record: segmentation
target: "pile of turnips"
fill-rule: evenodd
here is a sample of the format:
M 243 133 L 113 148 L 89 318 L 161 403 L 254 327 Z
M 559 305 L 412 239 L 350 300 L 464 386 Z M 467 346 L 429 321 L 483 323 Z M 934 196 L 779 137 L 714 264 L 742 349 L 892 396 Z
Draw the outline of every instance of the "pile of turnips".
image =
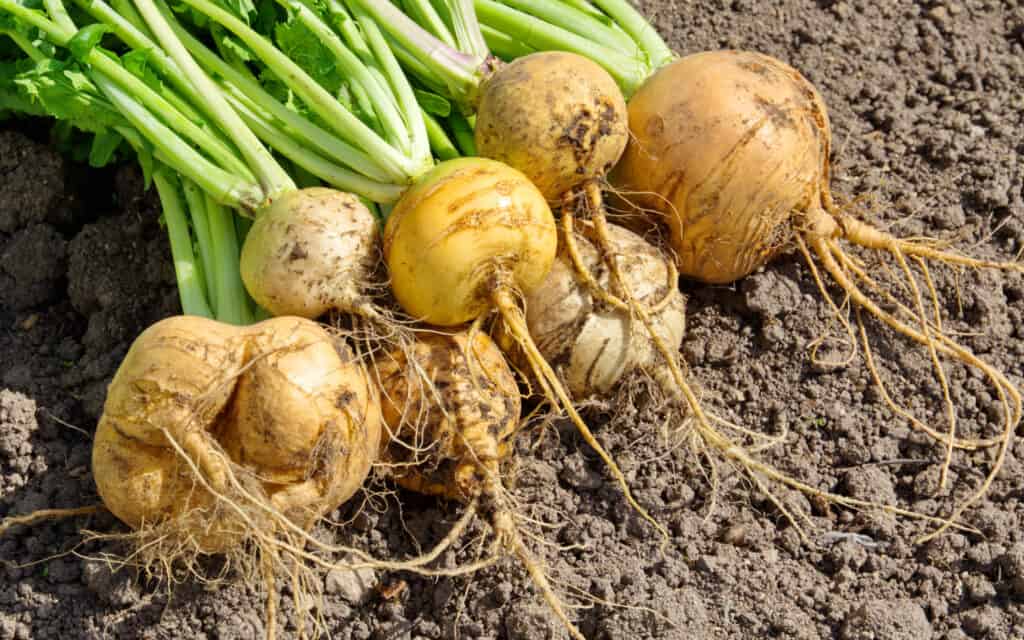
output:
M 876 508 L 932 521 L 936 536 L 985 492 L 1001 466 L 1022 411 L 1021 395 L 1005 375 L 963 347 L 945 327 L 927 262 L 1020 271 L 1020 265 L 973 259 L 877 230 L 837 203 L 830 191 L 831 130 L 822 96 L 797 70 L 754 51 L 712 51 L 677 57 L 626 0 L 497 1 L 335 0 L 324 3 L 219 3 L 213 0 L 73 0 L 72 12 L 59 1 L 0 0 L 0 31 L 12 45 L 11 73 L 0 78 L 0 104 L 23 113 L 56 117 L 97 166 L 127 160 L 138 162 L 162 200 L 184 315 L 161 321 L 138 337 L 112 381 L 94 442 L 93 472 L 104 507 L 127 525 L 143 563 L 168 565 L 213 552 L 256 561 L 268 584 L 269 636 L 275 633 L 274 575 L 331 567 L 311 530 L 378 473 L 405 489 L 457 501 L 485 516 L 494 533 L 494 554 L 517 556 L 571 634 L 582 637 L 523 538 L 503 479 L 526 421 L 523 403 L 564 414 L 602 459 L 632 507 L 666 539 L 666 529 L 636 502 L 624 475 L 580 414 L 581 401 L 606 398 L 638 376 L 650 377 L 705 446 L 742 467 L 802 534 L 801 517 L 773 498 L 766 479 L 845 506 Z M 944 446 L 943 484 L 955 449 L 997 448 L 990 475 L 950 516 L 938 518 L 834 495 L 773 470 L 720 428 L 750 433 L 705 411 L 680 358 L 686 309 L 678 278 L 721 285 L 741 279 L 792 247 L 798 250 L 894 412 Z M 947 428 L 935 429 L 893 401 L 876 370 L 862 311 L 928 351 L 942 392 Z M 986 438 L 962 438 L 942 357 L 976 368 L 995 391 L 1002 410 L 998 432 Z M 846 242 L 874 251 L 897 267 L 905 299 L 885 285 L 887 271 L 848 254 Z M 358 555 L 368 565 L 445 575 L 428 567 L 453 540 L 451 536 L 422 557 L 394 563 Z M 855 328 L 829 293 L 820 272 L 825 271 L 857 310 Z

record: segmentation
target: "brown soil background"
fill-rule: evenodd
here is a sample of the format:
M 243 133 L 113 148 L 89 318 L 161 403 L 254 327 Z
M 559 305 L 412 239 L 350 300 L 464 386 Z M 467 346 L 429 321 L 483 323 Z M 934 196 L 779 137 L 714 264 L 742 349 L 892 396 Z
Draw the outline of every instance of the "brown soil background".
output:
M 723 465 L 714 494 L 693 451 L 659 445 L 658 429 L 672 419 L 640 398 L 617 402 L 618 418 L 600 429 L 600 437 L 622 464 L 640 499 L 672 532 L 663 555 L 651 530 L 632 514 L 590 450 L 565 426 L 535 451 L 524 448 L 512 481 L 525 514 L 559 526 L 544 535 L 567 550 L 534 544 L 564 592 L 577 589 L 601 600 L 574 611 L 589 638 L 784 638 L 901 639 L 1024 638 L 1023 445 L 1017 444 L 990 495 L 965 516 L 981 535 L 950 534 L 922 546 L 911 543 L 920 525 L 811 505 L 802 497 L 781 492 L 788 503 L 812 510 L 815 527 L 807 544 L 744 476 Z M 680 53 L 723 47 L 756 49 L 792 63 L 820 88 L 831 110 L 835 140 L 835 191 L 841 196 L 872 195 L 872 220 L 898 234 L 948 238 L 979 256 L 1009 259 L 1024 247 L 1024 4 L 1007 0 L 923 3 L 854 1 L 650 0 L 642 6 Z M 134 336 L 149 323 L 178 310 L 169 253 L 152 199 L 133 170 L 91 173 L 60 159 L 46 144 L 46 128 L 8 123 L 0 134 L 0 516 L 92 503 L 97 498 L 89 469 L 90 439 L 110 377 Z M 872 499 L 894 500 L 927 513 L 945 513 L 951 500 L 977 486 L 993 457 L 990 451 L 956 457 L 953 492 L 934 493 L 941 450 L 893 417 L 873 390 L 861 357 L 842 370 L 822 371 L 811 365 L 806 346 L 829 327 L 830 315 L 800 258 L 791 254 L 733 287 L 683 286 L 691 300 L 684 353 L 712 409 L 770 434 L 788 428 L 786 442 L 764 455 L 777 466 L 824 489 Z M 79 529 L 118 530 L 108 516 L 20 529 L 0 540 L 0 640 L 38 638 L 260 638 L 263 602 L 253 584 L 161 586 L 80 556 L 118 549 L 101 545 L 79 546 Z M 390 588 L 405 580 L 409 588 L 388 600 L 379 589 L 359 590 L 347 574 L 328 577 L 323 623 L 339 639 L 505 638 L 521 640 L 563 637 L 519 566 L 510 561 L 469 578 L 427 580 L 399 574 L 377 574 L 369 582 Z M 1019 275 L 944 272 L 936 276 L 951 328 L 972 333 L 964 341 L 1020 383 L 1024 350 L 1024 282 Z M 335 515 L 347 525 L 322 530 L 324 536 L 360 546 L 380 556 L 402 557 L 440 538 L 458 514 L 456 507 L 405 494 L 375 494 L 359 512 L 351 505 Z M 883 375 L 918 413 L 941 425 L 926 354 L 872 325 L 871 331 Z M 993 398 L 975 374 L 949 367 L 965 433 L 989 433 L 999 419 Z M 469 540 L 441 564 L 473 559 L 480 543 Z M 284 598 L 285 638 L 294 636 L 294 610 Z

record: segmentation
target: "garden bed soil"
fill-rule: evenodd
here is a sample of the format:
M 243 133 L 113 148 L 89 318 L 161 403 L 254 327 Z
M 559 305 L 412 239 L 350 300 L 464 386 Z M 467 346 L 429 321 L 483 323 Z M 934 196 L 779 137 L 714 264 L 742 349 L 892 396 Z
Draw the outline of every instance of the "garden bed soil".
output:
M 525 515 L 556 526 L 541 530 L 551 545 L 531 542 L 563 594 L 582 607 L 571 612 L 588 638 L 818 638 L 907 640 L 1024 637 L 1024 443 L 1016 443 L 990 493 L 964 516 L 980 533 L 952 532 L 923 545 L 913 543 L 921 523 L 828 507 L 783 490 L 780 498 L 813 514 L 806 541 L 744 474 L 720 462 L 713 487 L 705 459 L 686 446 L 666 447 L 658 434 L 673 417 L 637 394 L 613 407 L 593 407 L 601 440 L 618 459 L 642 503 L 671 530 L 667 548 L 627 505 L 595 456 L 566 425 L 557 425 L 535 449 L 526 442 L 509 481 Z M 1024 244 L 1024 4 L 1012 0 L 948 2 L 649 0 L 642 7 L 679 53 L 726 47 L 760 50 L 793 64 L 820 88 L 830 109 L 834 134 L 834 191 L 845 199 L 866 194 L 870 219 L 897 234 L 947 239 L 979 256 L 1012 260 Z M 7 122 L 0 133 L 0 517 L 97 502 L 90 469 L 90 442 L 110 378 L 134 337 L 150 323 L 178 311 L 173 270 L 156 203 L 133 168 L 95 173 L 63 160 L 48 146 L 45 126 Z M 990 450 L 955 456 L 951 488 L 935 489 L 942 449 L 893 416 L 873 387 L 862 357 L 839 369 L 814 365 L 807 346 L 826 331 L 842 336 L 801 257 L 792 253 L 730 288 L 683 284 L 689 300 L 685 356 L 710 408 L 747 426 L 787 438 L 762 456 L 786 472 L 824 489 L 940 514 L 979 484 L 995 453 Z M 120 525 L 108 515 L 16 529 L 0 541 L 0 639 L 255 638 L 263 635 L 263 602 L 258 583 L 161 585 L 96 559 L 118 545 L 82 542 L 81 530 L 120 531 Z M 424 579 L 404 574 L 331 574 L 325 578 L 322 624 L 338 640 L 460 638 L 544 639 L 565 636 L 517 563 L 510 560 L 467 578 Z M 1020 275 L 935 270 L 936 283 L 950 321 L 964 342 L 1019 383 L 1024 375 L 1024 283 Z M 405 557 L 441 538 L 458 514 L 458 507 L 381 487 L 335 514 L 346 525 L 320 528 L 319 534 L 392 558 Z M 868 323 L 882 377 L 920 414 L 942 425 L 927 353 Z M 991 434 L 1000 414 L 994 396 L 978 376 L 952 365 L 948 370 L 964 434 Z M 470 538 L 440 564 L 474 559 L 481 538 Z M 282 637 L 294 637 L 295 613 L 285 589 Z

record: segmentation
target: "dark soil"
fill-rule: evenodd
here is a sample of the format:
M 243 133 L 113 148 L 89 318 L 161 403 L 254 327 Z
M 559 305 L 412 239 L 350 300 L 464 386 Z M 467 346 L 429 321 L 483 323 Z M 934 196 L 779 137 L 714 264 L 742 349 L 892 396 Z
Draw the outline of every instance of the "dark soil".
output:
M 682 638 L 1024 639 L 1024 446 L 1016 444 L 990 494 L 964 516 L 981 534 L 950 533 L 932 542 L 915 546 L 922 524 L 828 507 L 780 490 L 784 502 L 814 514 L 807 542 L 744 476 L 721 464 L 713 491 L 701 459 L 685 446 L 668 452 L 656 436 L 664 416 L 639 395 L 599 435 L 624 468 L 641 502 L 672 532 L 663 554 L 655 533 L 631 512 L 595 457 L 570 429 L 560 426 L 534 451 L 524 448 L 514 478 L 515 496 L 534 519 L 560 526 L 543 531 L 555 546 L 534 544 L 561 591 L 586 606 L 573 613 L 588 638 Z M 835 191 L 842 196 L 871 195 L 873 221 L 901 235 L 944 237 L 977 255 L 1011 260 L 1024 245 L 1024 5 L 1013 0 L 949 2 L 650 0 L 642 5 L 680 53 L 727 46 L 760 50 L 794 64 L 820 88 L 830 108 L 835 139 Z M 8 124 L 0 146 L 0 517 L 97 501 L 90 471 L 90 442 L 108 381 L 139 330 L 178 309 L 167 245 L 151 195 L 144 195 L 137 172 L 87 173 L 23 134 L 40 128 Z M 764 456 L 780 468 L 821 488 L 940 514 L 977 485 L 994 457 L 991 450 L 956 456 L 952 488 L 935 494 L 941 449 L 892 415 L 873 388 L 862 358 L 838 370 L 812 365 L 806 346 L 835 326 L 806 266 L 793 254 L 733 287 L 685 286 L 691 300 L 685 354 L 711 408 L 752 428 L 789 435 Z M 84 556 L 118 551 L 117 546 L 81 543 L 80 528 L 117 532 L 119 525 L 109 515 L 14 530 L 0 541 L 0 638 L 256 638 L 263 634 L 261 594 L 256 584 L 209 587 L 187 581 L 171 590 Z M 325 577 L 324 625 L 333 637 L 344 639 L 437 638 L 557 639 L 564 636 L 520 567 L 511 560 L 468 578 L 424 579 L 404 574 L 335 573 Z M 950 329 L 970 331 L 964 342 L 1020 382 L 1024 358 L 1024 283 L 1019 275 L 935 271 Z M 349 524 L 320 532 L 387 558 L 409 555 L 439 539 L 458 515 L 458 508 L 399 492 L 335 514 Z M 916 413 L 942 425 L 926 353 L 873 326 L 870 331 L 883 377 Z M 953 365 L 948 369 L 965 434 L 991 434 L 1000 416 L 991 392 L 976 375 Z M 447 564 L 474 559 L 482 545 L 469 542 L 441 559 Z M 294 637 L 294 607 L 284 598 L 285 637 Z

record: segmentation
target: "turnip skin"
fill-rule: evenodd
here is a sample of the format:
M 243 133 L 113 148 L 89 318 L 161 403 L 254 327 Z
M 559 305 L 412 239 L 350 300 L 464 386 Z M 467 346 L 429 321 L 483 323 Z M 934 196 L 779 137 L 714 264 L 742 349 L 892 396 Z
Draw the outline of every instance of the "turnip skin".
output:
M 379 254 L 379 225 L 370 210 L 354 195 L 331 189 L 316 187 L 286 193 L 260 213 L 248 234 L 241 253 L 241 277 L 255 302 L 275 316 L 289 315 L 315 319 L 330 310 L 367 315 L 370 308 L 366 288 L 372 281 Z
M 500 290 L 516 289 L 527 292 L 542 282 L 554 261 L 557 249 L 557 230 L 550 208 L 541 193 L 522 173 L 499 162 L 482 158 L 464 158 L 441 163 L 404 194 L 389 216 L 384 233 L 384 252 L 395 297 L 409 315 L 437 326 L 456 326 L 477 318 L 495 307 L 494 295 Z
M 345 503 L 360 487 L 379 455 L 381 432 L 379 400 L 364 365 L 344 342 L 328 334 L 317 324 L 286 317 L 266 321 L 252 328 L 248 345 L 251 361 L 238 378 L 228 411 L 216 427 L 216 436 L 230 458 L 262 479 L 275 507 L 297 522 L 309 523 Z
M 628 141 L 628 119 L 626 102 L 613 78 L 597 64 L 579 55 L 561 52 L 546 52 L 524 56 L 502 67 L 484 83 L 477 113 L 475 140 L 479 154 L 505 163 L 523 172 L 540 190 L 549 201 L 557 202 L 573 188 L 589 180 L 602 179 L 619 160 Z
M 681 275 L 709 283 L 729 283 L 751 273 L 791 244 L 794 223 L 799 224 L 801 214 L 817 216 L 828 193 L 830 134 L 827 112 L 819 92 L 794 69 L 768 56 L 741 51 L 711 51 L 687 56 L 657 71 L 629 101 L 630 129 L 634 138 L 612 176 L 613 183 L 643 208 L 660 213 L 669 225 Z
M 611 307 L 594 295 L 594 291 L 582 280 L 564 240 L 560 247 L 558 258 L 544 283 L 529 294 L 526 300 L 527 320 L 531 333 L 543 354 L 550 362 L 559 363 L 569 389 L 577 399 L 607 395 L 630 374 L 641 369 L 648 372 L 667 388 L 671 388 L 662 358 L 645 327 L 626 310 Z M 609 224 L 611 250 L 637 303 L 658 311 L 651 314 L 656 333 L 674 354 L 679 351 L 685 332 L 685 299 L 678 287 L 667 257 L 657 248 L 627 229 Z M 602 290 L 615 291 L 612 276 L 604 263 L 592 223 L 578 222 L 573 233 L 583 267 L 593 274 Z

